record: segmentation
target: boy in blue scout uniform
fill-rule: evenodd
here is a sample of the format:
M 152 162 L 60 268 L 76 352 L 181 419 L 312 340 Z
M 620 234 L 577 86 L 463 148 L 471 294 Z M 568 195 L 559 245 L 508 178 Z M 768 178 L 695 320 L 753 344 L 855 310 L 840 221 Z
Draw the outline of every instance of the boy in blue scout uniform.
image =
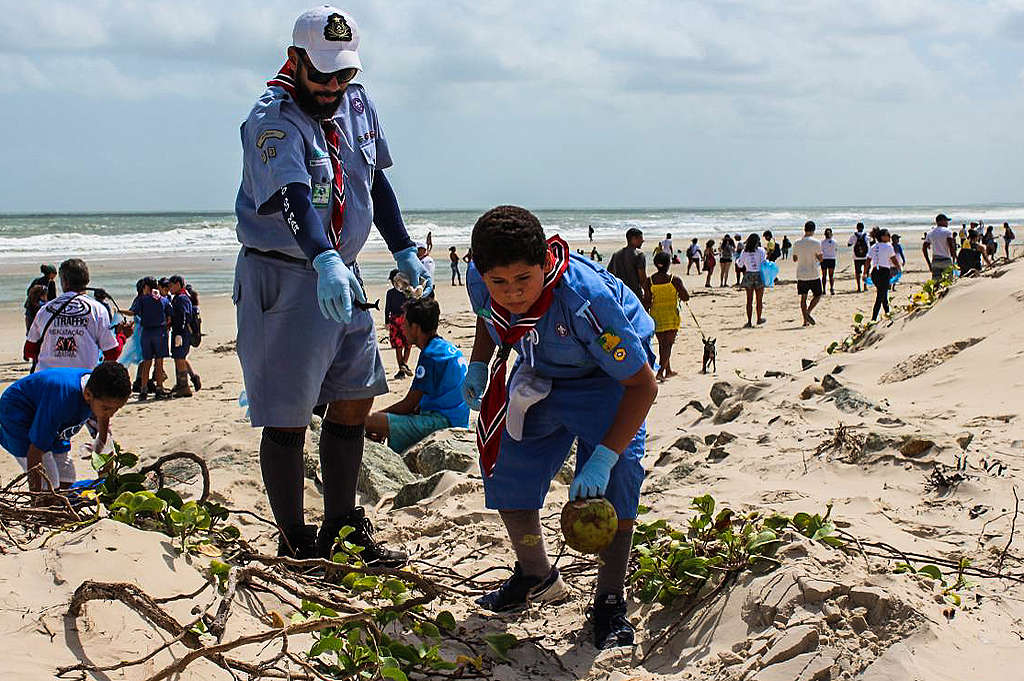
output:
M 158 284 L 155 278 L 148 276 L 138 282 L 138 295 L 131 304 L 130 311 L 138 320 L 140 339 L 139 345 L 143 362 L 139 366 L 136 383 L 133 387 L 139 394 L 139 399 L 144 400 L 148 398 L 150 369 L 155 360 L 158 375 L 163 374 L 163 359 L 168 356 L 168 323 L 171 316 L 171 305 L 167 299 L 159 295 Z M 163 392 L 162 381 L 155 385 L 157 394 Z
M 176 373 L 176 383 L 171 392 L 171 397 L 191 397 L 192 393 L 189 383 L 189 373 L 187 359 L 191 346 L 191 322 L 193 314 L 193 308 L 191 299 L 186 290 L 184 280 L 181 275 L 172 275 L 169 279 L 169 289 L 171 296 L 171 334 L 172 338 L 171 347 L 171 355 L 173 359 Z
M 237 261 L 234 295 L 237 310 L 238 348 L 253 427 L 263 427 L 260 455 L 262 472 L 272 510 L 282 534 L 279 553 L 301 557 L 330 555 L 339 529 L 348 524 L 357 530 L 346 539 L 364 547 L 362 558 L 379 564 L 400 565 L 407 558 L 376 543 L 362 508 L 355 508 L 355 486 L 362 456 L 364 425 L 374 397 L 388 391 L 370 314 L 366 309 L 356 259 L 374 223 L 395 257 L 399 270 L 413 283 L 432 287 L 403 223 L 395 194 L 382 171 L 391 165 L 391 156 L 374 107 L 362 85 L 351 82 L 362 67 L 358 55 L 359 29 L 351 14 L 323 5 L 305 12 L 296 20 L 286 62 L 241 126 L 244 168 L 236 203 L 237 233 L 242 248 Z M 320 439 L 320 457 L 324 483 L 325 519 L 319 531 L 305 523 L 303 504 L 303 441 L 313 408 L 328 405 Z
M 542 538 L 539 514 L 551 482 L 577 439 L 576 476 L 570 488 L 570 500 L 604 495 L 615 507 L 620 527 L 612 543 L 601 555 L 595 601 L 589 613 L 594 626 L 595 644 L 601 648 L 633 644 L 634 630 L 626 616 L 623 588 L 644 471 L 640 461 L 644 451 L 646 416 L 657 392 L 650 341 L 656 327 L 636 296 L 606 270 L 581 257 L 570 255 L 566 243 L 557 237 L 545 241 L 543 229 L 532 213 L 514 206 L 499 206 L 480 217 L 471 235 L 474 261 L 467 274 L 470 301 L 478 316 L 474 347 L 463 391 L 469 405 L 482 410 L 477 430 L 487 507 L 499 510 L 518 557 L 512 578 L 477 602 L 492 611 L 512 610 L 529 602 L 551 602 L 563 596 L 564 588 L 557 570 L 549 564 Z M 503 363 L 512 346 L 519 354 L 506 398 Z M 497 346 L 499 353 L 488 374 L 487 364 Z
M 11 384 L 0 397 L 0 446 L 14 456 L 28 473 L 29 489 L 34 492 L 43 491 L 48 485 L 68 489 L 75 480 L 74 464 L 70 452 L 70 438 L 90 419 L 95 418 L 98 435 L 93 447 L 97 452 L 104 448 L 109 432 L 109 420 L 126 402 L 131 393 L 131 383 L 127 369 L 117 362 L 107 361 L 91 369 L 55 368 L 28 375 Z M 46 480 L 38 469 L 41 464 Z
M 468 428 L 469 410 L 460 391 L 466 374 L 466 361 L 461 351 L 451 343 L 437 334 L 440 312 L 439 305 L 434 298 L 422 298 L 406 303 L 403 312 L 405 332 L 411 342 L 421 349 L 412 383 L 406 396 L 399 402 L 371 415 L 367 420 L 366 429 L 369 438 L 379 441 L 387 439 L 389 447 L 396 452 L 401 453 L 437 430 L 453 427 Z

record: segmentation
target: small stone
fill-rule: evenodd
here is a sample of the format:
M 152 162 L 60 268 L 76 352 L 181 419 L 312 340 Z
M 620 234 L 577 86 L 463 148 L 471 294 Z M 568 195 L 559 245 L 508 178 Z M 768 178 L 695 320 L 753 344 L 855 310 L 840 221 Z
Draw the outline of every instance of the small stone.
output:
M 882 435 L 876 432 L 871 431 L 865 436 L 864 448 L 866 452 L 875 452 L 883 450 L 889 445 L 888 440 Z
M 784 372 L 775 370 L 769 370 L 764 373 L 764 378 L 780 378 L 789 375 Z
M 790 660 L 766 666 L 750 679 L 753 681 L 818 681 L 830 678 L 830 669 L 835 662 L 835 657 L 831 655 L 809 652 L 795 657 Z
M 403 457 L 410 470 L 423 476 L 430 476 L 445 469 L 464 473 L 472 467 L 477 457 L 475 437 L 466 429 L 443 429 L 434 433 L 405 451 Z
M 785 661 L 803 653 L 807 653 L 816 649 L 818 645 L 819 635 L 815 627 L 808 625 L 800 625 L 784 631 L 765 654 L 762 661 L 766 666 Z
M 841 385 L 835 377 L 831 374 L 827 374 L 822 378 L 821 385 L 823 390 L 827 392 L 841 387 Z
M 713 434 L 709 434 L 704 436 L 704 443 L 709 446 L 715 443 L 716 439 L 717 439 L 717 435 Z
M 734 393 L 734 389 L 731 383 L 720 381 L 713 384 L 710 391 L 710 396 L 712 401 L 716 407 L 721 405 L 724 401 Z
M 726 431 L 721 431 L 717 436 L 713 443 L 716 445 L 723 445 L 727 444 L 736 440 L 738 438 L 736 436 Z
M 727 423 L 736 419 L 743 412 L 743 403 L 736 401 L 727 401 L 720 406 L 713 419 L 715 423 Z
M 915 457 L 920 456 L 929 450 L 935 445 L 934 441 L 925 438 L 911 437 L 904 442 L 900 447 L 900 451 L 904 456 L 911 457 Z
M 741 663 L 744 659 L 734 652 L 728 651 L 719 651 L 718 656 L 723 665 L 728 666 Z
M 830 599 L 843 592 L 844 588 L 842 585 L 831 582 L 805 577 L 799 577 L 797 580 L 803 594 L 804 601 L 811 604 L 818 604 Z
M 886 592 L 878 588 L 865 586 L 857 586 L 850 589 L 849 596 L 852 603 L 856 606 L 866 608 L 865 612 L 871 610 L 881 598 L 886 598 Z
M 715 446 L 711 449 L 708 455 L 708 460 L 713 461 L 720 461 L 729 456 L 729 454 L 724 447 Z
M 696 453 L 697 449 L 697 441 L 693 436 L 685 435 L 676 440 L 673 444 L 673 447 L 685 451 L 692 453 Z
M 745 652 L 750 646 L 750 640 L 744 639 L 735 643 L 731 646 L 731 650 L 736 653 Z
M 956 436 L 955 440 L 962 450 L 966 450 L 972 441 L 975 436 L 971 433 L 966 431 L 961 433 Z
M 446 486 L 451 486 L 454 482 L 455 474 L 450 471 L 441 471 L 429 477 L 412 482 L 403 486 L 394 497 L 393 508 L 400 508 L 413 505 L 420 501 L 429 497 L 440 491 Z
M 357 481 L 357 489 L 368 503 L 375 504 L 385 497 L 396 493 L 403 485 L 416 481 L 416 476 L 410 471 L 401 457 L 387 446 L 367 440 L 364 444 L 363 456 Z
M 806 370 L 815 366 L 816 362 L 812 360 L 804 358 L 801 361 L 802 370 Z
M 823 395 L 825 391 L 820 384 L 812 383 L 804 387 L 800 394 L 800 400 L 807 400 L 818 395 Z
M 771 387 L 771 384 L 763 382 L 746 385 L 742 390 L 739 397 L 743 402 L 750 402 L 756 400 L 766 388 Z
M 873 632 L 869 630 L 865 630 L 861 635 L 862 639 L 869 642 L 878 642 L 878 636 Z
M 866 619 L 863 615 L 855 615 L 850 618 L 850 626 L 855 633 L 859 634 L 865 631 L 868 627 Z
M 842 611 L 832 603 L 828 602 L 823 602 L 821 606 L 821 610 L 826 619 L 827 623 L 831 625 L 834 625 L 842 620 Z

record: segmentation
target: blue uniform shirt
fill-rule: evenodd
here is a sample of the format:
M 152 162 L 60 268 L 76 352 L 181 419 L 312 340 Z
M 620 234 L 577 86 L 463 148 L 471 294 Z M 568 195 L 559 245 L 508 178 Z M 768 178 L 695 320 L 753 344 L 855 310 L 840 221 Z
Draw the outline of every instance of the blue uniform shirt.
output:
M 261 250 L 273 250 L 306 259 L 279 210 L 274 210 L 264 215 L 259 214 L 259 208 L 284 186 L 291 183 L 303 183 L 310 187 L 314 206 L 328 231 L 331 219 L 333 171 L 324 134 L 320 123 L 304 113 L 282 88 L 273 85 L 264 92 L 241 127 L 241 139 L 243 150 L 243 177 L 236 200 L 237 236 L 240 244 Z M 391 167 L 392 159 L 372 102 L 361 85 L 353 83 L 347 87 L 334 118 L 340 129 L 340 160 L 343 171 L 346 201 L 340 251 L 344 263 L 352 265 L 367 239 L 372 225 L 373 209 L 370 194 L 375 170 Z
M 146 329 L 155 328 L 163 328 L 166 324 L 166 318 L 171 316 L 171 308 L 166 298 L 141 294 L 136 297 L 129 310 L 134 314 L 139 316 L 141 327 Z
M 15 457 L 27 457 L 29 444 L 33 444 L 43 452 L 62 453 L 70 451 L 70 439 L 92 415 L 91 411 L 83 396 L 83 379 L 91 370 L 74 368 L 53 368 L 23 377 L 8 387 L 0 398 L 0 445 Z
M 654 365 L 654 356 L 649 344 L 656 325 L 635 294 L 604 268 L 576 254 L 571 254 L 568 268 L 554 290 L 553 303 L 532 332 L 527 334 L 516 346 L 521 361 L 529 361 L 539 375 L 555 378 L 581 378 L 602 372 L 620 381 L 635 375 L 645 364 Z M 478 314 L 489 306 L 490 295 L 480 274 L 471 263 L 466 280 L 472 307 Z M 499 339 L 489 322 L 486 326 L 496 344 Z
M 461 387 L 467 371 L 467 364 L 461 351 L 448 341 L 435 336 L 421 352 L 411 388 L 423 392 L 419 405 L 421 412 L 430 411 L 438 412 L 445 416 L 453 427 L 468 427 L 469 409 L 462 396 Z
M 174 334 L 179 335 L 188 335 L 190 331 L 188 323 L 192 316 L 193 309 L 191 298 L 184 292 L 173 296 L 173 300 L 171 304 L 172 311 L 171 316 L 171 327 Z

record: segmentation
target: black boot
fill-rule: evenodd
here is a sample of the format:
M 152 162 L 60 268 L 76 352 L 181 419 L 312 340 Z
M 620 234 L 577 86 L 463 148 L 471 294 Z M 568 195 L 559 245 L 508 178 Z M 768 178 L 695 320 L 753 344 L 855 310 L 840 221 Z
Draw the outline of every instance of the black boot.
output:
M 389 549 L 373 539 L 374 528 L 365 514 L 363 507 L 357 507 L 346 517 L 333 523 L 321 527 L 316 542 L 316 551 L 318 556 L 329 559 L 332 557 L 338 533 L 342 527 L 350 526 L 355 529 L 344 540 L 364 548 L 358 555 L 366 564 L 384 567 L 402 567 L 407 562 L 408 556 L 405 552 Z
M 317 557 L 316 551 L 317 529 L 315 525 L 305 525 L 297 530 L 289 531 L 279 538 L 278 550 L 277 555 L 299 559 L 307 559 Z

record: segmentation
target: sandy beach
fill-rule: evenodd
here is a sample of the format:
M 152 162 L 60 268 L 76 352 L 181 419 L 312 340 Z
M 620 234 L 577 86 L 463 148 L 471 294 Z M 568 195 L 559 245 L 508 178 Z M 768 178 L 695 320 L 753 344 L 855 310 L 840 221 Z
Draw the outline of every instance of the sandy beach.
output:
M 836 295 L 823 297 L 813 327 L 802 327 L 793 262 L 783 262 L 778 284 L 764 293 L 766 325 L 745 330 L 744 292 L 735 288 L 704 288 L 704 274 L 685 276 L 685 265 L 673 267 L 691 293 L 690 306 L 704 334 L 717 338 L 717 372 L 701 374 L 702 336 L 685 308 L 672 362 L 679 375 L 663 383 L 648 422 L 647 477 L 641 502 L 657 517 L 683 528 L 692 498 L 708 493 L 736 510 L 787 513 L 826 513 L 864 545 L 841 552 L 790 532 L 779 552 L 783 564 L 767 574 L 745 573 L 726 594 L 698 610 L 661 646 L 644 649 L 676 619 L 680 610 L 630 601 L 640 650 L 596 651 L 579 629 L 594 573 L 570 579 L 571 601 L 511 618 L 481 617 L 468 594 L 453 588 L 440 597 L 469 637 L 506 630 L 526 642 L 487 671 L 491 678 L 760 681 L 798 679 L 946 680 L 1012 678 L 1024 665 L 1024 603 L 1019 582 L 973 576 L 954 607 L 935 578 L 894 572 L 895 563 L 864 547 L 887 545 L 901 552 L 957 560 L 967 556 L 974 566 L 1021 576 L 1024 552 L 1013 492 L 1024 465 L 1024 322 L 1024 263 L 1002 261 L 978 277 L 961 280 L 931 308 L 908 314 L 903 308 L 927 277 L 916 236 L 906 235 L 908 267 L 892 298 L 895 317 L 873 328 L 850 352 L 828 355 L 824 348 L 850 334 L 855 313 L 869 315 L 875 293 L 856 293 L 849 251 L 844 249 L 836 275 Z M 3 679 L 49 679 L 57 667 L 87 661 L 99 664 L 141 655 L 171 637 L 117 603 L 91 603 L 79 619 L 64 616 L 72 593 L 84 579 L 133 582 L 157 598 L 195 589 L 204 581 L 201 559 L 179 556 L 164 536 L 104 519 L 92 527 L 19 548 L 0 539 L 0 633 L 6 649 Z M 230 296 L 205 296 L 202 303 L 205 338 L 191 359 L 204 385 L 191 399 L 127 404 L 112 422 L 115 440 L 146 462 L 172 451 L 196 452 L 209 463 L 216 501 L 269 517 L 260 477 L 257 430 L 251 428 L 237 402 L 243 381 L 234 348 L 235 318 Z M 389 495 L 368 505 L 383 539 L 407 547 L 419 572 L 444 563 L 466 577 L 513 560 L 497 514 L 485 509 L 478 471 L 451 471 L 428 498 L 396 510 Z M 469 353 L 475 321 L 464 288 L 449 286 L 446 253 L 438 247 L 437 292 L 442 311 L 441 334 Z M 27 372 L 20 355 L 24 328 L 19 309 L 6 308 L 0 316 L 0 390 Z M 172 659 L 166 650 L 139 666 L 88 678 L 146 679 Z M 271 527 L 241 515 L 236 521 L 246 539 L 271 552 L 276 542 Z M 552 551 L 559 548 L 555 518 L 568 489 L 556 481 L 542 515 L 552 522 L 547 540 Z M 841 424 L 866 444 L 854 453 L 827 448 Z M 228 679 L 230 675 L 209 662 L 199 662 L 176 679 Z M 390 378 L 397 371 L 380 314 L 375 312 L 381 353 Z M 307 520 L 315 522 L 323 507 L 315 483 L 307 481 Z M 933 472 L 956 470 L 959 462 L 965 479 L 953 487 L 935 487 Z M 410 387 L 407 379 L 390 381 L 391 393 L 376 402 L 380 407 L 400 399 Z M 0 487 L 20 472 L 12 457 L 0 454 Z M 289 615 L 290 605 L 264 593 L 264 607 Z M 188 600 L 166 606 L 183 622 L 190 617 Z M 238 634 L 263 627 L 258 607 L 253 612 Z M 384 300 L 385 288 L 372 282 L 367 298 Z M 469 443 L 469 436 L 450 431 L 437 437 Z M 76 460 L 80 477 L 91 477 L 88 461 Z M 618 243 L 602 243 L 605 264 Z M 661 235 L 647 235 L 647 252 Z M 565 554 L 561 564 L 585 559 Z M 243 649 L 256 660 L 260 648 Z M 310 436 L 306 452 L 317 452 Z

